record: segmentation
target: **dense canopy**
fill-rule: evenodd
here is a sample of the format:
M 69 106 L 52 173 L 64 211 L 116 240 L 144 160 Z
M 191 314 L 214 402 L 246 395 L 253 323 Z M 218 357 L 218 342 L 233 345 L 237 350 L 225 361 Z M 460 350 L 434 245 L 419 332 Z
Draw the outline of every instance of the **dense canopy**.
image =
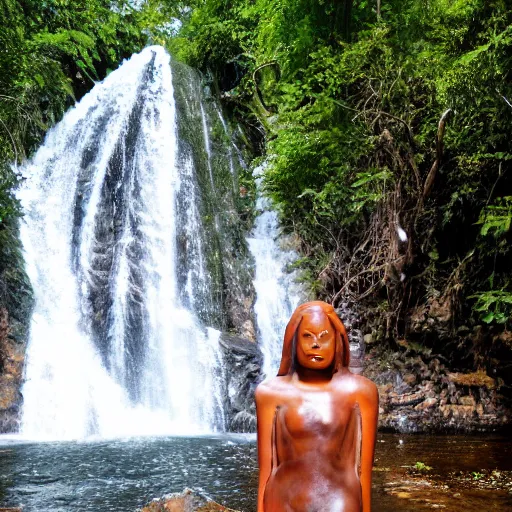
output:
M 511 259 L 512 179 L 511 175 L 512 77 L 512 8 L 507 0 L 203 0 L 179 1 L 79 0 L 0 0 L 0 235 L 2 243 L 0 258 L 0 299 L 4 304 L 13 292 L 13 255 L 16 251 L 15 221 L 20 213 L 11 191 L 18 180 L 12 166 L 30 154 L 47 128 L 58 120 L 66 108 L 127 56 L 151 42 L 166 44 L 175 57 L 201 69 L 235 120 L 243 125 L 256 153 L 267 161 L 265 186 L 279 210 L 285 229 L 295 234 L 304 257 L 300 263 L 314 294 L 338 306 L 348 301 L 380 314 L 380 337 L 395 340 L 413 331 L 414 316 L 422 306 L 445 321 L 444 331 L 416 333 L 424 343 L 452 344 L 474 366 L 491 357 L 484 348 L 499 341 L 511 345 L 504 332 L 511 327 L 512 299 Z M 486 325 L 485 343 L 480 347 L 465 333 L 479 325 Z

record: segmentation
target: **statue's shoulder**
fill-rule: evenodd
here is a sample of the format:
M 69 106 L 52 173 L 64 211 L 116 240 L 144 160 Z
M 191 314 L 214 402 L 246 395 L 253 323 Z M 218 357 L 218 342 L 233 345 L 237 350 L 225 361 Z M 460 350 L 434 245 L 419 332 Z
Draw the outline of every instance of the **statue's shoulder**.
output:
M 352 374 L 354 381 L 355 385 L 354 394 L 356 401 L 361 402 L 365 402 L 369 404 L 373 407 L 377 405 L 379 400 L 377 387 L 374 382 L 367 378 L 361 375 Z
M 379 397 L 376 385 L 369 379 L 361 375 L 355 374 L 348 371 L 338 377 L 337 384 L 345 393 L 347 392 L 354 397 L 355 400 L 361 399 L 367 399 L 372 401 Z
M 375 383 L 366 377 L 362 375 L 352 373 L 352 377 L 356 383 L 357 386 L 361 388 L 377 389 Z
M 289 379 L 283 376 L 279 376 L 271 379 L 266 380 L 260 383 L 257 387 L 255 393 L 255 397 L 257 401 L 266 400 L 270 400 L 275 399 L 280 397 L 287 392 L 290 386 Z

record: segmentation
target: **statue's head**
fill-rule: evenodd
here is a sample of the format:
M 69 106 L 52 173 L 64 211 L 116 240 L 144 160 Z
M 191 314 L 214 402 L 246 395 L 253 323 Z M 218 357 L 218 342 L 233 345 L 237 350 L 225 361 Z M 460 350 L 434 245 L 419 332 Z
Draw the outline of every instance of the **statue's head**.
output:
M 324 370 L 331 367 L 334 374 L 343 367 L 349 367 L 350 355 L 348 337 L 344 326 L 331 305 L 322 301 L 314 301 L 299 305 L 292 315 L 285 331 L 282 356 L 278 377 L 292 373 L 298 365 L 311 369 Z

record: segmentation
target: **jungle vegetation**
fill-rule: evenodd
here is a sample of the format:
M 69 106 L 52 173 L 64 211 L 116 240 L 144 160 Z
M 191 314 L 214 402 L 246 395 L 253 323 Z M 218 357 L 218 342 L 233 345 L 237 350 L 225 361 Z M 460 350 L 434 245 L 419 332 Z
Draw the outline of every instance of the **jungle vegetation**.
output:
M 266 165 L 265 187 L 281 214 L 284 230 L 295 234 L 302 257 L 300 264 L 315 295 L 338 305 L 346 303 L 377 315 L 381 325 L 376 334 L 393 342 L 413 332 L 426 344 L 453 345 L 468 364 L 478 365 L 489 358 L 490 343 L 511 349 L 512 278 L 511 268 L 512 174 L 512 7 L 507 0 L 155 0 L 132 2 L 126 0 L 0 0 L 0 237 L 20 214 L 12 192 L 17 180 L 12 164 L 25 158 L 66 108 L 127 56 L 150 42 L 165 43 L 175 57 L 202 70 L 236 120 L 244 125 Z M 178 17 L 180 27 L 169 23 Z M 500 357 L 498 347 L 491 357 Z
M 239 116 L 261 130 L 267 170 L 264 184 L 279 210 L 286 229 L 298 236 L 303 262 L 316 295 L 337 305 L 347 303 L 380 316 L 379 337 L 395 340 L 411 335 L 438 349 L 450 344 L 460 360 L 477 365 L 490 356 L 498 358 L 505 346 L 511 349 L 512 277 L 511 270 L 512 166 L 512 5 L 502 0 L 251 0 L 209 0 L 194 2 L 178 37 L 170 43 L 176 54 L 191 64 L 210 72 L 221 88 L 221 95 Z

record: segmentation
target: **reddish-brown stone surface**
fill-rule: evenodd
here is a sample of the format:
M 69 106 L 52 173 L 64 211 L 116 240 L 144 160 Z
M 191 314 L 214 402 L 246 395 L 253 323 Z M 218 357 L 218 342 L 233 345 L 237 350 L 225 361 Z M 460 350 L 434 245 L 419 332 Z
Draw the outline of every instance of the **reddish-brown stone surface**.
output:
M 189 489 L 185 489 L 182 493 L 169 495 L 153 501 L 140 510 L 140 512 L 237 512 L 232 509 L 230 509 L 215 502 L 208 500 Z

